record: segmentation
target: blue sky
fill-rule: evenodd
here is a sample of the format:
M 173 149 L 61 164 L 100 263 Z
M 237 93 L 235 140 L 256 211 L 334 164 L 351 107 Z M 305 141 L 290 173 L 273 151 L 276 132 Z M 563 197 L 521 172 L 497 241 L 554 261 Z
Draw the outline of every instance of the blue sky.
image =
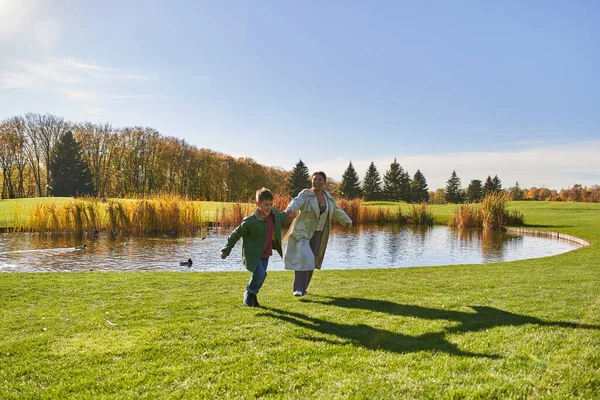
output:
M 518 181 L 522 187 L 541 186 L 558 189 L 578 183 L 586 185 L 600 184 L 600 17 L 600 1 L 327 1 L 101 1 L 56 1 L 0 0 L 0 119 L 31 112 L 55 114 L 74 121 L 110 122 L 114 127 L 151 126 L 166 135 L 185 139 L 188 143 L 237 156 L 251 157 L 263 164 L 291 169 L 300 157 L 312 171 L 321 169 L 338 180 L 351 159 L 362 178 L 371 160 L 383 174 L 395 157 L 412 176 L 418 167 L 427 177 L 430 189 L 442 187 L 455 169 L 463 184 L 497 174 L 506 188 Z

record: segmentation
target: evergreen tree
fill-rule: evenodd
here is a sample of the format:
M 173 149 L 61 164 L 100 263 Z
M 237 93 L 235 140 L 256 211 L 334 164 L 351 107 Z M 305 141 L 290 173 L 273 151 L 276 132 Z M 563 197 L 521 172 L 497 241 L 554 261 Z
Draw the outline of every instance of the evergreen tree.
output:
M 492 178 L 488 175 L 483 187 L 483 195 L 484 197 L 490 194 L 495 192 L 495 185 L 492 180 Z
M 415 174 L 411 183 L 411 201 L 419 203 L 424 202 L 429 202 L 429 197 L 428 186 L 424 175 L 418 169 Z
M 83 160 L 81 146 L 74 138 L 70 130 L 62 135 L 53 148 L 50 157 L 48 167 L 50 171 L 49 190 L 54 196 L 63 197 L 68 197 L 80 195 L 86 195 L 94 193 L 94 188 L 92 179 L 92 175 L 85 161 Z
M 401 166 L 400 183 L 399 182 L 400 189 L 400 200 L 407 202 L 411 202 L 412 200 L 411 189 L 411 185 L 412 181 L 407 171 L 402 169 Z
M 292 197 L 296 197 L 302 190 L 307 188 L 311 186 L 309 170 L 302 160 L 300 159 L 295 166 L 289 179 L 288 184 L 288 192 Z
M 369 201 L 376 200 L 380 199 L 381 193 L 381 180 L 380 175 L 372 161 L 369 167 L 366 172 L 363 182 L 362 192 L 365 200 Z
M 390 164 L 390 169 L 384 174 L 383 181 L 383 191 L 382 196 L 384 200 L 391 201 L 400 201 L 403 194 L 400 185 L 402 177 L 403 170 L 401 166 L 397 163 L 396 159 Z
M 462 195 L 460 186 L 461 184 L 460 179 L 457 175 L 454 169 L 450 178 L 447 182 L 447 185 L 445 191 L 445 198 L 447 202 L 452 203 L 462 203 Z
M 475 179 L 470 182 L 470 183 L 467 189 L 466 196 L 467 196 L 468 202 L 473 203 L 479 202 L 483 198 L 483 194 L 484 192 L 481 180 L 477 180 Z
M 496 174 L 492 181 L 495 193 L 498 193 L 502 191 L 502 187 L 501 182 L 497 175 Z
M 342 180 L 339 187 L 339 192 L 342 197 L 348 199 L 355 199 L 361 196 L 361 191 L 359 177 L 351 162 L 350 162 L 342 177 Z

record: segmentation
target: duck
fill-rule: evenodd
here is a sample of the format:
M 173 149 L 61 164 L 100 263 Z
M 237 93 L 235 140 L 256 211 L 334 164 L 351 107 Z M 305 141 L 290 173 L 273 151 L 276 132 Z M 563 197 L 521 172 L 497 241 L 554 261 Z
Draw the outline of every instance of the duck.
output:
M 117 231 L 112 231 L 111 234 L 114 238 L 115 237 L 118 235 Z
M 180 266 L 186 266 L 191 267 L 193 263 L 191 259 L 191 258 L 189 259 L 185 262 L 180 262 Z
M 88 247 L 87 246 L 85 243 L 83 246 L 77 246 L 76 245 L 75 250 L 84 250 Z
M 168 238 L 168 235 L 167 234 L 163 234 L 162 237 L 163 238 Z

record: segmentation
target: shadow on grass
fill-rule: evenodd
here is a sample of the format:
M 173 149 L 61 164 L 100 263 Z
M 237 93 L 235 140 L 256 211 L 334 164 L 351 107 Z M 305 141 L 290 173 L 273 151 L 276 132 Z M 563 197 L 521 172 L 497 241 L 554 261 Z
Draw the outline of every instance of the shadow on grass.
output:
M 459 350 L 458 346 L 445 340 L 445 332 L 426 333 L 418 336 L 406 335 L 361 324 L 344 324 L 311 317 L 300 313 L 264 307 L 267 312 L 257 315 L 275 318 L 291 323 L 303 328 L 312 330 L 318 333 L 335 336 L 341 340 L 334 340 L 322 337 L 305 336 L 301 338 L 317 342 L 326 342 L 332 344 L 351 344 L 369 349 L 388 351 L 398 353 L 405 353 L 425 351 L 443 352 L 458 356 L 475 357 L 495 359 L 501 358 L 497 355 L 490 355 Z
M 326 297 L 328 301 L 302 300 L 302 302 L 315 303 L 340 307 L 381 312 L 389 314 L 433 320 L 444 320 L 458 322 L 458 325 L 446 329 L 445 331 L 451 333 L 476 332 L 502 326 L 519 326 L 529 324 L 577 329 L 591 329 L 600 330 L 600 326 L 574 323 L 560 321 L 556 322 L 543 320 L 538 318 L 512 313 L 491 307 L 483 306 L 471 306 L 475 313 L 458 311 L 438 309 L 413 305 L 393 303 L 389 301 L 359 298 L 346 298 Z

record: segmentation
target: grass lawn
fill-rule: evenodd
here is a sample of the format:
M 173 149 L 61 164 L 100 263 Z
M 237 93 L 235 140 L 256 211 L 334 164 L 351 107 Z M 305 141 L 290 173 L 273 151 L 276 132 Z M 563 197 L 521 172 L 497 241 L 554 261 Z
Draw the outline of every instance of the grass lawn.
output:
M 253 398 L 257 397 L 292 398 L 600 398 L 600 204 L 579 203 L 517 202 L 509 206 L 522 211 L 530 227 L 567 233 L 589 240 L 592 246 L 554 257 L 495 264 L 375 270 L 327 271 L 316 271 L 308 296 L 296 299 L 291 295 L 292 272 L 270 272 L 259 298 L 262 308 L 241 307 L 242 293 L 250 273 L 89 272 L 67 273 L 0 273 L 0 399 L 43 398 Z M 431 207 L 438 219 L 450 218 L 454 206 Z

